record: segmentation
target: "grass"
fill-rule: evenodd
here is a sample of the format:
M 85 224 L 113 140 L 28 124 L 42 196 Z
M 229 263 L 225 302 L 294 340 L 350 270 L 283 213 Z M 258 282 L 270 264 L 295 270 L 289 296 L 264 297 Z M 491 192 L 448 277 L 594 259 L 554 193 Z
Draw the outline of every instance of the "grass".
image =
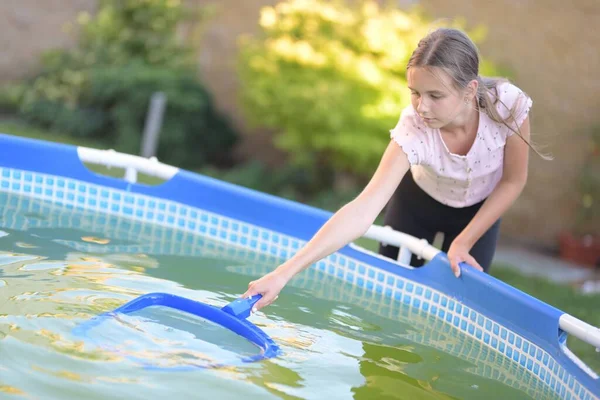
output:
M 507 268 L 503 266 L 492 266 L 491 275 L 504 282 L 563 311 L 596 327 L 600 327 L 600 294 L 592 295 L 585 295 L 578 292 L 573 288 L 565 285 L 557 284 L 543 278 L 536 278 L 523 275 L 514 268 Z M 78 138 L 42 130 L 14 120 L 0 120 L 0 132 L 14 135 L 95 148 L 103 148 L 102 143 L 90 139 Z M 596 352 L 591 346 L 573 337 L 568 337 L 568 347 L 589 366 L 595 371 L 600 372 L 600 353 Z M 113 168 L 109 169 L 101 166 L 89 166 L 94 172 L 115 177 L 122 177 L 124 173 L 123 169 Z M 369 250 L 377 252 L 378 244 L 370 239 L 358 239 L 355 243 Z M 140 175 L 139 182 L 149 184 L 159 184 L 161 180 L 151 177 Z
M 0 133 L 4 133 L 16 136 L 44 140 L 61 143 L 98 149 L 104 149 L 107 147 L 100 141 L 87 138 L 78 138 L 60 133 L 52 132 L 37 128 L 20 121 L 12 119 L 0 120 Z M 112 177 L 121 178 L 125 175 L 125 169 L 119 168 L 109 168 L 105 166 L 84 163 L 90 170 L 96 173 Z M 138 173 L 138 182 L 149 185 L 156 185 L 164 182 L 164 180 L 159 178 Z
M 543 278 L 525 276 L 512 268 L 493 266 L 490 271 L 494 277 L 532 296 L 596 327 L 600 327 L 600 294 L 585 295 L 579 292 L 574 288 L 569 286 L 555 283 Z M 590 345 L 570 335 L 567 340 L 568 348 L 596 372 L 600 374 L 600 354 Z
M 3 133 L 17 136 L 51 141 L 73 145 L 95 148 L 105 148 L 100 142 L 92 139 L 82 138 L 77 138 L 67 135 L 48 131 L 34 127 L 28 124 L 15 119 L 0 119 L 0 133 Z
M 89 169 L 94 172 L 99 174 L 116 178 L 123 178 L 125 174 L 125 169 L 113 167 L 111 168 L 101 165 L 97 165 L 86 163 L 83 164 Z M 138 172 L 137 179 L 137 183 L 149 185 L 158 185 L 165 182 L 165 180 L 161 178 L 154 176 L 146 175 Z

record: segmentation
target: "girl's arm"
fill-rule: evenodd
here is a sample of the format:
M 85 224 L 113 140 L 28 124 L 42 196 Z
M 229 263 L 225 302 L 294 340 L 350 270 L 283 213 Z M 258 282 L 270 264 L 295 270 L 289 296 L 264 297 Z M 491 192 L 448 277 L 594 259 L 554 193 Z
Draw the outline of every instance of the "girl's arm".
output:
M 504 154 L 503 174 L 501 180 L 471 221 L 453 242 L 448 252 L 452 269 L 457 277 L 460 273 L 459 263 L 463 261 L 481 270 L 481 266 L 477 262 L 468 252 L 483 235 L 503 214 L 514 202 L 518 197 L 526 184 L 528 172 L 528 162 L 529 146 L 518 135 L 514 134 L 507 139 Z M 527 117 L 519 129 L 524 139 L 529 140 L 530 134 L 529 116 Z
M 275 270 L 260 279 L 249 284 L 249 288 L 243 296 L 248 297 L 259 293 L 264 296 L 256 303 L 256 309 L 260 309 L 274 301 L 280 291 L 294 275 L 321 259 L 336 251 L 345 245 L 363 235 L 369 228 L 391 197 L 410 166 L 407 156 L 398 144 L 392 140 L 384 153 L 376 171 L 368 184 L 358 196 L 335 213 L 320 229 L 307 244 L 292 257 L 282 264 Z

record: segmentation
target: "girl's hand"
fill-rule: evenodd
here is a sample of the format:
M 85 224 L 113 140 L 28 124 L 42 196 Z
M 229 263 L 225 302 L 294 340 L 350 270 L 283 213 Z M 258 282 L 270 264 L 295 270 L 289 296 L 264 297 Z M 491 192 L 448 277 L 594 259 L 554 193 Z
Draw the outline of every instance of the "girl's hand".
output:
M 459 241 L 455 240 L 451 245 L 448 251 L 448 257 L 450 261 L 452 270 L 455 276 L 458 277 L 460 276 L 460 270 L 459 263 L 464 262 L 477 269 L 483 272 L 483 268 L 479 264 L 469 253 L 470 247 L 464 244 Z
M 269 305 L 276 300 L 280 292 L 287 283 L 289 279 L 284 276 L 281 272 L 274 270 L 257 280 L 250 282 L 248 286 L 248 290 L 241 296 L 244 298 L 250 297 L 260 293 L 263 297 L 253 306 L 252 313 L 264 307 Z

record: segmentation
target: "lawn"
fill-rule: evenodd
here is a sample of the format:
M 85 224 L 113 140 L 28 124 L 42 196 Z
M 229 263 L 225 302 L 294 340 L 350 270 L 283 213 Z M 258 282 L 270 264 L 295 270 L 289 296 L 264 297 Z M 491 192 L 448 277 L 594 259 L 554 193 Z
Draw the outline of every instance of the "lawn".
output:
M 572 287 L 554 283 L 542 278 L 535 278 L 523 275 L 514 268 L 496 265 L 491 267 L 491 274 L 498 279 L 503 281 L 514 287 L 596 327 L 600 327 L 600 294 L 592 295 L 585 295 L 578 292 Z M 79 139 L 64 135 L 48 132 L 34 128 L 18 121 L 5 120 L 0 122 L 0 133 L 4 133 L 95 148 L 102 148 L 100 142 L 88 139 Z M 573 337 L 568 337 L 568 345 L 571 350 L 595 371 L 600 373 L 600 353 L 595 351 L 591 346 Z M 116 176 L 123 176 L 124 171 L 116 168 L 109 169 L 102 167 L 94 166 L 90 168 L 96 172 Z M 355 243 L 372 251 L 377 251 L 377 245 L 374 241 L 366 239 L 359 239 Z M 139 176 L 140 182 L 150 184 L 160 183 L 160 180 L 151 177 Z
M 63 143 L 68 144 L 94 148 L 103 148 L 102 144 L 98 141 L 92 139 L 82 138 L 77 138 L 63 134 L 43 130 L 14 119 L 0 119 L 0 133 L 3 133 L 12 135 Z
M 100 141 L 87 138 L 77 138 L 70 136 L 53 132 L 49 132 L 29 125 L 25 123 L 15 120 L 0 120 L 0 133 L 10 134 L 12 135 L 36 139 L 46 140 L 78 146 L 100 149 L 107 148 Z M 126 171 L 121 168 L 110 168 L 103 166 L 84 163 L 91 171 L 104 175 L 115 177 L 123 177 Z M 137 178 L 139 183 L 151 185 L 159 184 L 165 181 L 161 179 L 139 173 Z
M 555 283 L 543 278 L 524 276 L 515 269 L 496 265 L 491 268 L 491 274 L 500 280 L 567 313 L 596 327 L 600 327 L 600 294 L 586 295 L 580 293 L 572 287 Z M 600 374 L 600 354 L 590 345 L 581 341 L 575 337 L 569 336 L 567 342 L 568 347 L 589 366 L 596 372 Z

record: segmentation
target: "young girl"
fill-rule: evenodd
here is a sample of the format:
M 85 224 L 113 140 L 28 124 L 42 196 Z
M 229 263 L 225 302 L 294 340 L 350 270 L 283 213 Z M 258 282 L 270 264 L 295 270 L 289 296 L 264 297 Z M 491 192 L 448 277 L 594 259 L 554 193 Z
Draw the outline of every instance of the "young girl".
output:
M 526 182 L 530 131 L 528 113 L 533 102 L 524 92 L 504 79 L 483 78 L 479 76 L 479 58 L 476 46 L 463 32 L 455 29 L 438 29 L 421 40 L 407 64 L 407 80 L 411 95 L 411 105 L 404 109 L 397 124 L 391 131 L 391 140 L 370 182 L 357 197 L 334 214 L 302 249 L 272 272 L 250 283 L 244 297 L 260 293 L 264 297 L 255 305 L 258 310 L 274 301 L 282 289 L 295 274 L 364 234 L 387 203 L 385 223 L 395 229 L 432 242 L 437 231 L 444 233 L 443 251 L 447 252 L 454 275 L 460 275 L 459 263 L 464 262 L 479 270 L 487 271 L 494 255 L 501 216 L 519 196 Z M 398 247 L 381 246 L 380 254 L 397 258 Z M 419 261 L 413 259 L 411 266 Z

